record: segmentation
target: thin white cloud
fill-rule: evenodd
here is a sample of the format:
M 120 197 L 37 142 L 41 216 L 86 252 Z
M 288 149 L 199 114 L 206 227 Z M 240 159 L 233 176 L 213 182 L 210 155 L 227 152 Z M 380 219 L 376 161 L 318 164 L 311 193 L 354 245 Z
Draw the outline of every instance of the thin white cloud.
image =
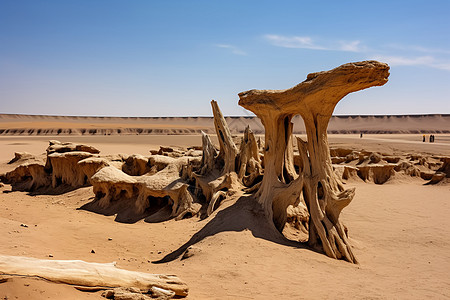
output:
M 437 62 L 439 63 L 435 63 L 433 67 L 438 69 L 450 71 L 450 62 Z
M 361 43 L 360 41 L 331 41 L 326 43 L 322 42 L 320 43 L 307 36 L 287 36 L 268 34 L 263 36 L 266 41 L 273 45 L 278 47 L 289 48 L 296 48 L 305 49 L 320 50 L 337 51 L 358 52 L 362 52 L 368 50 Z
M 312 38 L 308 37 L 298 36 L 294 36 L 290 37 L 277 35 L 265 35 L 264 38 L 272 44 L 272 45 L 280 47 L 289 48 L 299 48 L 308 49 L 323 50 L 327 50 L 327 49 L 321 46 L 317 45 L 313 43 Z
M 450 63 L 448 62 L 442 61 L 432 56 L 419 56 L 413 57 L 397 56 L 393 56 L 375 55 L 370 58 L 373 59 L 385 62 L 392 66 L 424 66 L 444 70 L 450 71 Z
M 359 40 L 348 41 L 342 40 L 326 40 L 318 38 L 314 39 L 308 36 L 289 36 L 270 34 L 263 35 L 264 40 L 274 46 L 286 48 L 292 48 L 318 50 L 337 51 L 360 53 L 365 53 L 367 59 L 373 59 L 385 62 L 393 66 L 423 66 L 436 69 L 450 71 L 450 50 L 431 48 L 419 46 L 403 45 L 398 43 L 394 44 L 382 45 L 374 48 L 365 45 Z
M 227 44 L 216 44 L 215 46 L 219 48 L 222 48 L 230 50 L 231 52 L 232 53 L 236 55 L 240 55 L 244 56 L 248 54 L 244 51 L 235 46 Z
M 430 56 L 412 57 L 394 56 L 390 56 L 376 55 L 371 58 L 377 60 L 380 60 L 389 63 L 390 65 L 399 66 L 410 66 L 425 65 L 429 65 L 433 63 L 434 62 L 434 58 Z
M 362 52 L 367 51 L 367 47 L 363 46 L 360 41 L 349 41 L 351 42 L 343 41 L 339 41 L 340 45 L 339 50 L 343 51 L 354 52 Z
M 390 44 L 389 44 L 385 47 L 397 50 L 408 51 L 419 52 L 433 54 L 450 54 L 450 50 L 445 49 L 433 48 L 426 47 L 414 45 L 391 44 Z

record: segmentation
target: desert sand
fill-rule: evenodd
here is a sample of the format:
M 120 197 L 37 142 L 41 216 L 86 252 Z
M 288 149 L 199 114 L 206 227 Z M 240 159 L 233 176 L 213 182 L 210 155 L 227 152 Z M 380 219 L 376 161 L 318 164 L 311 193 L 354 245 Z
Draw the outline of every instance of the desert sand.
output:
M 374 127 L 361 128 L 361 118 L 355 117 L 357 125 L 346 124 L 344 132 L 358 132 L 326 136 L 327 125 L 335 104 L 347 93 L 387 82 L 389 66 L 378 62 L 367 61 L 343 65 L 330 71 L 309 74 L 306 81 L 290 89 L 281 91 L 253 90 L 240 93 L 240 105 L 252 111 L 264 121 L 265 136 L 256 136 L 248 129 L 242 134 L 230 130 L 216 103 L 212 101 L 216 138 L 184 131 L 178 136 L 166 126 L 168 135 L 147 134 L 119 135 L 118 131 L 99 134 L 95 129 L 86 136 L 79 132 L 61 132 L 55 137 L 42 134 L 42 123 L 33 128 L 8 131 L 6 136 L 1 136 L 0 169 L 2 184 L 0 198 L 0 219 L 3 224 L 0 245 L 0 267 L 11 271 L 6 255 L 52 260 L 79 260 L 98 263 L 116 262 L 118 269 L 176 276 L 189 287 L 188 299 L 398 299 L 449 298 L 450 241 L 448 196 L 450 189 L 450 136 L 426 123 L 427 118 L 385 118 L 374 132 L 403 132 L 391 128 L 402 128 L 410 134 L 369 134 Z M 95 289 L 81 291 L 69 285 L 46 282 L 46 272 L 37 279 L 3 272 L 0 294 L 3 298 L 32 299 L 100 299 L 103 291 Z M 307 138 L 294 128 L 290 121 L 299 113 L 305 120 Z M 421 141 L 423 132 L 435 133 L 435 143 Z M 76 128 L 72 125 L 57 124 L 59 128 Z M 108 281 L 98 273 L 100 283 Z M 88 128 L 90 124 L 81 124 L 79 128 Z M 174 278 L 166 284 L 176 284 Z M 178 293 L 186 296 L 186 289 Z M 99 283 L 103 287 L 114 285 Z
M 152 263 L 177 249 L 208 223 L 216 214 L 205 220 L 189 219 L 148 224 L 142 220 L 132 224 L 114 222 L 114 216 L 106 216 L 78 209 L 93 198 L 92 187 L 81 188 L 61 195 L 43 195 L 31 196 L 24 192 L 7 192 L 12 189 L 8 184 L 1 188 L 0 216 L 2 224 L 0 253 L 10 255 L 60 259 L 79 259 L 91 262 L 116 262 L 122 268 L 153 273 L 176 274 L 190 286 L 188 299 L 268 299 L 276 297 L 283 299 L 315 299 L 319 298 L 338 299 L 350 298 L 369 299 L 444 299 L 450 297 L 447 275 L 450 267 L 449 185 L 425 185 L 426 181 L 420 178 L 400 175 L 381 185 L 351 179 L 346 185 L 356 187 L 356 195 L 352 203 L 344 210 L 342 218 L 350 230 L 349 235 L 360 264 L 355 265 L 339 260 L 334 260 L 308 249 L 277 243 L 254 235 L 255 228 L 226 229 L 208 236 L 195 245 L 199 252 L 188 259 L 159 264 Z M 201 136 L 133 136 L 76 137 L 0 137 L 1 173 L 12 169 L 8 163 L 17 151 L 27 151 L 33 154 L 41 154 L 48 144 L 48 139 L 58 138 L 62 141 L 76 141 L 93 145 L 104 154 L 124 153 L 148 155 L 150 149 L 158 149 L 160 145 L 192 146 L 201 144 Z M 330 135 L 331 146 L 396 154 L 413 153 L 427 155 L 450 155 L 450 135 L 436 135 L 436 143 L 421 142 L 421 135 L 365 135 L 362 139 L 357 135 Z M 93 293 L 78 291 L 71 286 L 24 278 L 15 278 L 0 285 L 0 296 L 10 299 L 103 299 L 100 292 Z M 219 211 L 226 208 L 226 202 Z

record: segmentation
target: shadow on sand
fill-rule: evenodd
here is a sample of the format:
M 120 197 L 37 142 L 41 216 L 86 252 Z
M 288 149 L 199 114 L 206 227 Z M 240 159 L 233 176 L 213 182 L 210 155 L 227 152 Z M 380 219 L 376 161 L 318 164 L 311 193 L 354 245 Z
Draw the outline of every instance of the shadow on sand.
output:
M 36 189 L 30 190 L 28 181 L 24 183 L 20 184 L 11 184 L 11 190 L 4 190 L 3 193 L 22 192 L 26 192 L 28 196 L 50 195 L 54 196 L 57 195 L 62 195 L 76 190 L 86 186 L 79 187 L 75 187 L 65 184 L 60 185 L 54 188 L 50 186 L 40 187 Z
M 144 212 L 140 214 L 136 213 L 135 204 L 135 199 L 126 199 L 126 198 L 111 202 L 107 207 L 101 207 L 98 201 L 93 197 L 90 202 L 87 203 L 78 208 L 77 210 L 84 210 L 95 213 L 100 214 L 107 216 L 111 216 L 116 215 L 115 220 L 117 222 L 130 224 L 135 223 L 152 215 L 158 212 L 162 207 L 153 207 L 147 208 Z
M 286 246 L 297 248 L 309 248 L 303 243 L 292 241 L 283 236 L 267 219 L 260 205 L 250 196 L 242 196 L 232 205 L 221 210 L 199 231 L 192 236 L 190 240 L 158 261 L 151 262 L 157 264 L 170 262 L 175 260 L 179 257 L 191 246 L 210 236 L 220 233 L 229 231 L 240 232 L 246 229 L 250 230 L 254 237 L 263 239 Z

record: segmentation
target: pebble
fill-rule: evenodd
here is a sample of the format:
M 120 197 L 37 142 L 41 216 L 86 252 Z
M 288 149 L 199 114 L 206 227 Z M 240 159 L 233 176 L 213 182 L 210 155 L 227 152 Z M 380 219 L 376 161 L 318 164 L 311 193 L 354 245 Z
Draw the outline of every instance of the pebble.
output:
M 111 241 L 112 239 L 113 238 L 108 238 L 108 241 Z
M 93 250 L 92 248 L 91 253 L 94 253 L 95 254 L 94 248 Z
M 22 227 L 24 227 L 28 228 L 28 225 L 24 224 L 19 225 Z
M 53 255 L 51 254 L 49 254 L 48 257 L 53 257 Z
M 102 295 L 104 297 L 108 299 L 114 298 L 113 297 L 114 295 L 114 291 L 112 290 L 107 290 L 103 292 Z

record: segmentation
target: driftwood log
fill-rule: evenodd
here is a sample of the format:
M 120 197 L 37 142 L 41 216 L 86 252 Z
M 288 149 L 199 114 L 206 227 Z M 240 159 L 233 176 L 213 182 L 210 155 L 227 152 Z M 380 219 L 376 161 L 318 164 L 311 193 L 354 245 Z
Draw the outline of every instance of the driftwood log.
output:
M 173 275 L 166 275 L 152 274 L 125 270 L 115 267 L 115 263 L 90 263 L 79 260 L 46 260 L 27 257 L 10 256 L 0 255 L 0 276 L 12 276 L 33 277 L 42 278 L 53 282 L 69 284 L 77 286 L 90 287 L 107 288 L 122 287 L 137 288 L 145 292 L 150 290 L 154 287 L 172 291 L 179 296 L 187 296 L 188 292 L 188 288 L 186 284 L 177 277 Z
M 327 137 L 327 126 L 336 104 L 347 94 L 374 86 L 380 86 L 385 84 L 389 75 L 389 65 L 373 61 L 362 62 L 345 64 L 332 70 L 309 74 L 305 81 L 292 88 L 285 90 L 252 90 L 240 93 L 239 105 L 255 113 L 261 120 L 265 128 L 264 175 L 261 185 L 256 195 L 257 200 L 263 207 L 268 218 L 272 220 L 279 231 L 283 230 L 287 217 L 286 209 L 290 205 L 296 205 L 302 192 L 310 215 L 309 234 L 309 245 L 320 248 L 331 258 L 342 258 L 354 263 L 358 263 L 349 244 L 345 227 L 339 219 L 342 209 L 348 205 L 354 196 L 354 189 L 345 190 L 343 185 L 332 169 Z M 307 134 L 307 141 L 298 140 L 299 151 L 302 158 L 302 166 L 298 175 L 293 164 L 292 119 L 297 114 L 303 118 Z

